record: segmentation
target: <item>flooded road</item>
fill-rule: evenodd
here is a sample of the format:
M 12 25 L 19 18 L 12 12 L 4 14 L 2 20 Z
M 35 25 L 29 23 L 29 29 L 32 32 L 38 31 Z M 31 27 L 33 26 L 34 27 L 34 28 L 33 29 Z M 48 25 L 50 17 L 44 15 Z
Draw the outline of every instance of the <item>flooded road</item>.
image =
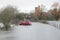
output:
M 5 32 L 1 31 L 0 32 L 0 40 L 60 40 L 60 30 L 52 26 L 46 24 L 38 23 L 33 22 L 31 26 L 23 26 L 17 25 L 19 26 L 14 27 L 14 29 L 6 32 L 5 30 Z

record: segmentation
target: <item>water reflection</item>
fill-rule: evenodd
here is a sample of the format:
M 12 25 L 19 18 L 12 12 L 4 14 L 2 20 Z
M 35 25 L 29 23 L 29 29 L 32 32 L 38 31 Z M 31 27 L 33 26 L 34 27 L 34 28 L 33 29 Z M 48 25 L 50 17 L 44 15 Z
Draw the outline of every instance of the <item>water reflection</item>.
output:
M 13 30 L 2 32 L 0 32 L 0 40 L 60 40 L 60 30 L 57 29 L 53 27 L 46 24 L 38 23 L 32 23 L 32 25 L 30 26 L 19 26 L 19 25 L 13 28 Z

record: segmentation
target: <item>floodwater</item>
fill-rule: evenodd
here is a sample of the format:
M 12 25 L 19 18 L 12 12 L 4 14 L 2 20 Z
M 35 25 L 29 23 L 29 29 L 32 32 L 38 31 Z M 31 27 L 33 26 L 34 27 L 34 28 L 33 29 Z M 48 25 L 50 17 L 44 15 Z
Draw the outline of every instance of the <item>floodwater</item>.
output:
M 12 30 L 8 31 L 3 31 L 5 32 L 1 31 L 0 32 L 0 40 L 60 40 L 60 30 L 54 27 L 47 24 L 44 24 L 36 22 L 32 22 L 32 25 L 28 26 L 22 26 L 24 25 L 21 26 L 19 25 L 13 28 Z

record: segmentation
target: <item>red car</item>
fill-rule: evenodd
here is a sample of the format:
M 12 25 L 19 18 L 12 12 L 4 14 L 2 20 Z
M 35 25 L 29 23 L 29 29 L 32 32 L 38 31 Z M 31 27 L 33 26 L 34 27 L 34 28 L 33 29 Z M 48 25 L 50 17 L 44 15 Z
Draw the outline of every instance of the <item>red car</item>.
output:
M 19 22 L 19 25 L 31 25 L 31 23 L 27 21 L 25 22 Z

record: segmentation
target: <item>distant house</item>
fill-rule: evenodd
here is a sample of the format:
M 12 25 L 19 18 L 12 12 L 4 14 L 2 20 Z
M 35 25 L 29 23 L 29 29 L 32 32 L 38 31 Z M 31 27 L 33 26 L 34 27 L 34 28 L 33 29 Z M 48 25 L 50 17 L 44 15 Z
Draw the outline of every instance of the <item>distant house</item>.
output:
M 40 6 L 36 7 L 35 8 L 35 14 L 33 15 L 38 16 L 40 12 Z

